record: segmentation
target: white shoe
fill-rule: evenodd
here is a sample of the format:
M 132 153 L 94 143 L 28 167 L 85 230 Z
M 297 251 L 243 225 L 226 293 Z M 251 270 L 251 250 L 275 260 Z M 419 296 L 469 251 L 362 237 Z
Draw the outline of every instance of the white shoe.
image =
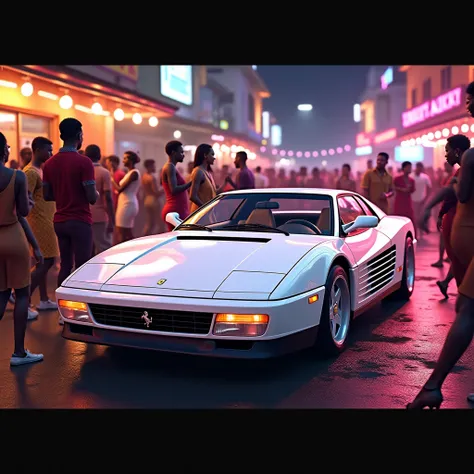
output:
M 10 360 L 10 365 L 12 366 L 16 366 L 37 362 L 42 361 L 44 357 L 43 354 L 34 354 L 25 349 L 25 353 L 27 353 L 23 357 L 13 354 Z
M 61 315 L 60 314 L 58 321 L 59 325 L 64 325 L 64 321 Z
M 13 292 L 12 292 L 9 298 L 9 303 L 11 304 L 15 304 L 15 296 Z
M 53 310 L 57 310 L 58 308 L 57 303 L 50 300 L 46 300 L 48 301 L 41 301 L 36 307 L 38 311 L 44 311 Z
M 28 320 L 33 320 L 37 318 L 39 313 L 31 307 L 29 307 L 28 310 Z

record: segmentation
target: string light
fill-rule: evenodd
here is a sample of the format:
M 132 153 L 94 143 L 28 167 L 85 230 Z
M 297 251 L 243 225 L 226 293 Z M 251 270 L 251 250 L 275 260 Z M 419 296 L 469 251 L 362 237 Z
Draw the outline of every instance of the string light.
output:
M 352 146 L 348 144 L 328 149 L 309 151 L 303 151 L 283 150 L 275 147 L 269 148 L 265 146 L 260 146 L 260 152 L 263 153 L 270 152 L 273 156 L 290 157 L 296 156 L 298 158 L 304 157 L 307 158 L 317 158 L 320 156 L 326 156 L 328 155 L 333 156 L 337 153 L 338 154 L 342 154 L 346 153 L 351 152 Z

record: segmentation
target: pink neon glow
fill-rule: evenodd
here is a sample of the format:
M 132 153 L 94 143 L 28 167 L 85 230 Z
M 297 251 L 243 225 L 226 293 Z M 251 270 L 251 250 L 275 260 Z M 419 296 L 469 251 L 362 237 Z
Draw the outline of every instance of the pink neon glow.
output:
M 302 157 L 302 155 L 303 155 L 301 151 L 299 151 L 296 153 L 296 157 Z
M 404 129 L 412 126 L 425 121 L 436 116 L 440 115 L 461 105 L 461 101 L 462 91 L 461 86 L 450 91 L 422 104 L 421 105 L 406 111 L 402 113 L 402 121 Z
M 333 149 L 329 149 L 329 155 L 334 155 L 335 154 L 335 150 Z
M 286 155 L 286 151 L 284 150 L 280 150 L 280 156 L 284 157 Z
M 367 134 L 362 132 L 356 135 L 356 143 L 357 147 L 367 146 L 371 144 L 371 137 Z
M 260 150 L 262 153 L 266 152 L 266 147 L 265 146 L 261 146 L 260 149 Z
M 336 149 L 337 153 L 342 153 L 343 152 L 343 148 L 339 147 Z
M 220 135 L 217 135 L 215 134 L 211 136 L 211 140 L 216 141 L 217 141 L 221 142 L 225 140 L 224 136 Z
M 277 149 L 273 149 L 272 151 L 272 155 L 277 155 L 278 151 Z
M 396 137 L 397 136 L 397 132 L 396 128 L 392 128 L 382 132 L 378 134 L 374 137 L 374 143 L 378 144 L 392 139 Z
M 319 155 L 318 151 L 314 151 L 312 155 L 313 155 L 313 157 L 317 158 Z
M 351 146 L 349 145 L 345 145 L 344 150 L 348 152 L 351 151 Z
M 295 154 L 294 153 L 291 149 L 290 152 L 289 150 L 287 154 L 290 158 L 291 157 Z
M 307 152 L 304 153 L 304 155 L 307 159 L 308 158 L 311 156 L 311 153 L 307 151 Z
M 321 153 L 322 156 L 326 156 L 327 155 L 327 151 L 326 150 L 322 150 Z

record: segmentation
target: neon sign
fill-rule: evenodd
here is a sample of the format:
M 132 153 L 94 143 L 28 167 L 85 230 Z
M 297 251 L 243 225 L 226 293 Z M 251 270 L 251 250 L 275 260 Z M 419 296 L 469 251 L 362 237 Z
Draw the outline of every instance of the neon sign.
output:
M 378 134 L 374 137 L 374 143 L 377 144 L 396 138 L 397 134 L 397 132 L 396 128 L 392 128 L 382 132 Z
M 359 147 L 367 146 L 371 144 L 371 136 L 367 134 L 362 132 L 356 135 L 356 145 Z
M 461 99 L 462 91 L 461 86 L 450 91 L 420 105 L 402 113 L 402 123 L 404 128 L 408 128 L 412 126 L 442 114 L 461 105 Z
M 381 84 L 381 89 L 385 91 L 388 87 L 393 81 L 393 68 L 389 67 L 380 78 Z
M 364 147 L 359 147 L 355 149 L 355 154 L 358 156 L 364 156 L 372 154 L 373 150 L 371 146 L 362 146 Z

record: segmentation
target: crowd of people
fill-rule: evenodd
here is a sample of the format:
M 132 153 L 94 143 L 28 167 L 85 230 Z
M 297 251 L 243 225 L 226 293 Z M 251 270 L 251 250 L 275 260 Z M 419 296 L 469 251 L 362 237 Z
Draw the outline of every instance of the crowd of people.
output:
M 53 144 L 47 137 L 37 137 L 32 141 L 31 148 L 21 150 L 19 160 L 9 159 L 10 151 L 5 135 L 0 132 L 0 320 L 4 314 L 8 301 L 14 305 L 14 350 L 9 363 L 14 366 L 43 360 L 43 355 L 31 353 L 24 346 L 27 321 L 38 317 L 38 311 L 57 309 L 57 304 L 49 297 L 47 281 L 50 270 L 59 264 L 57 283 L 58 288 L 71 273 L 95 255 L 114 245 L 133 239 L 135 235 L 135 223 L 142 201 L 146 221 L 141 234 L 148 235 L 173 230 L 173 225 L 165 221 L 167 213 L 175 212 L 183 219 L 222 192 L 233 190 L 268 188 L 327 188 L 356 191 L 364 195 L 386 213 L 405 216 L 411 219 L 418 239 L 430 232 L 429 223 L 432 215 L 440 232 L 439 259 L 432 266 L 441 267 L 448 262 L 450 269 L 445 279 L 436 283 L 446 299 L 448 286 L 453 278 L 458 286 L 459 296 L 456 305 L 456 316 L 434 371 L 409 408 L 440 407 L 442 400 L 441 387 L 446 377 L 470 343 L 474 334 L 474 255 L 470 241 L 474 236 L 474 153 L 468 137 L 459 134 L 449 137 L 445 146 L 446 160 L 444 169 L 425 168 L 422 163 L 403 162 L 398 170 L 389 165 L 390 159 L 388 153 L 379 153 L 374 167 L 372 160 L 368 160 L 366 171 L 353 173 L 349 164 L 333 170 L 302 167 L 287 174 L 285 167 L 250 170 L 245 150 L 237 152 L 234 159 L 235 171 L 226 164 L 216 171 L 212 169 L 216 159 L 213 147 L 208 144 L 199 144 L 185 174 L 183 167 L 185 156 L 183 143 L 173 140 L 164 147 L 168 160 L 158 174 L 154 160 L 145 160 L 143 175 L 138 168 L 141 159 L 135 151 L 125 151 L 121 165 L 119 156 L 102 157 L 99 145 L 90 144 L 83 150 L 83 126 L 76 118 L 66 118 L 58 125 L 63 146 L 54 155 Z M 474 118 L 474 82 L 467 87 L 467 110 Z M 31 295 L 39 288 L 40 302 L 35 309 L 31 304 Z

